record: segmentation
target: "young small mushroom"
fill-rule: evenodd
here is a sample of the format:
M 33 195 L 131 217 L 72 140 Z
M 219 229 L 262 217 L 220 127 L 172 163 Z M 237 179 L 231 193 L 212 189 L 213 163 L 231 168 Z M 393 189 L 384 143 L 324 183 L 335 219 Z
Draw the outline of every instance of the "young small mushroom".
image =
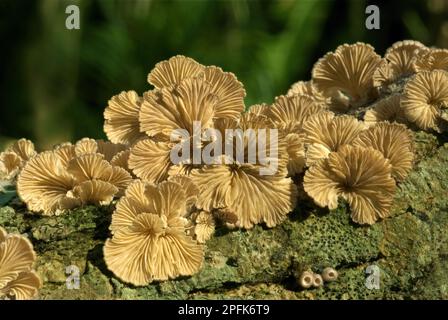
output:
M 323 284 L 323 279 L 321 275 L 317 274 L 313 274 L 313 281 L 312 283 L 313 287 L 317 288 L 322 286 Z
M 323 280 L 327 282 L 331 282 L 337 280 L 338 276 L 338 272 L 333 268 L 332 267 L 328 267 L 324 269 L 321 275 Z
M 301 275 L 298 280 L 298 283 L 302 288 L 306 289 L 310 288 L 313 284 L 314 280 L 314 276 L 312 272 L 308 271 L 304 271 Z

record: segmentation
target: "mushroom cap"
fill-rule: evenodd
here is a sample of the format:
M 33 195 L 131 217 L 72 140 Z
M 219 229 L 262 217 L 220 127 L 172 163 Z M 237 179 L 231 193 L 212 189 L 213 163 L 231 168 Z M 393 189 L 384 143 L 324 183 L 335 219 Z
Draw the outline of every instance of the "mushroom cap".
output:
M 311 165 L 320 159 L 327 157 L 330 152 L 338 151 L 343 146 L 351 143 L 366 127 L 364 123 L 351 116 L 346 115 L 342 116 L 335 116 L 334 113 L 326 111 L 327 112 L 321 112 L 313 116 L 309 117 L 303 126 L 303 132 L 305 133 L 306 153 L 306 163 L 309 167 Z
M 159 141 L 155 141 L 149 138 L 138 142 L 131 148 L 128 163 L 129 167 L 136 176 L 146 181 L 156 183 L 165 180 L 168 176 L 169 169 L 173 164 L 170 157 L 173 144 L 169 142 Z
M 186 233 L 187 220 L 183 217 L 188 209 L 188 197 L 182 185 L 173 181 L 166 181 L 158 185 L 146 183 L 136 180 L 127 189 L 124 197 L 119 200 L 115 211 L 112 216 L 112 222 L 110 228 L 113 234 L 112 238 L 107 240 L 104 249 L 105 260 L 108 267 L 114 274 L 122 280 L 137 285 L 146 285 L 154 280 L 166 280 L 175 278 L 182 275 L 190 275 L 196 272 L 201 268 L 203 259 L 203 248 Z
M 88 180 L 90 181 L 85 181 L 75 186 L 72 192 L 74 197 L 77 199 L 80 199 L 81 203 L 86 204 L 103 205 L 107 205 L 111 203 L 115 195 L 118 193 L 119 189 L 111 183 L 99 180 Z
M 398 79 L 400 75 L 396 69 L 392 68 L 391 64 L 385 59 L 382 59 L 372 76 L 373 82 L 373 86 L 377 88 L 380 87 L 389 85 L 394 82 Z
M 324 110 L 323 106 L 315 102 L 310 96 L 302 95 L 295 95 L 293 96 L 283 96 L 277 97 L 273 105 L 268 109 L 267 114 L 268 118 L 273 122 L 276 128 L 283 130 L 287 133 L 298 133 L 302 131 L 303 124 L 307 119 L 310 116 Z
M 172 227 L 160 215 L 149 213 L 140 213 L 133 221 L 131 225 L 117 231 L 112 238 L 107 240 L 104 249 L 104 255 L 107 266 L 117 277 L 126 282 L 139 286 L 147 285 L 155 280 L 167 280 L 182 276 L 192 275 L 200 270 L 203 260 L 203 248 L 184 232 Z
M 291 134 L 286 135 L 285 139 L 287 144 L 287 150 L 289 159 L 287 165 L 288 173 L 291 177 L 299 173 L 303 172 L 304 167 L 306 162 L 305 153 L 304 141 L 305 141 L 305 134 L 289 133 Z
M 207 165 L 200 169 L 193 170 L 190 176 L 198 186 L 200 191 L 197 207 L 209 212 L 214 209 L 225 208 L 234 212 L 238 219 L 237 224 L 241 227 L 249 229 L 255 224 L 264 222 L 269 227 L 273 227 L 283 221 L 288 213 L 292 211 L 295 207 L 297 199 L 297 190 L 296 186 L 290 178 L 285 178 L 282 174 L 268 175 L 260 175 L 260 170 L 251 164 L 237 166 L 233 165 Z
M 401 106 L 401 94 L 395 94 L 383 99 L 382 99 L 375 103 L 372 109 L 367 110 L 364 116 L 364 121 L 366 125 L 371 126 L 383 121 L 406 123 L 407 121 L 403 110 Z
M 412 133 L 406 126 L 396 123 L 382 122 L 360 133 L 358 137 L 353 141 L 353 145 L 364 147 L 371 147 L 381 152 L 385 158 L 389 160 L 392 167 L 392 176 L 398 181 L 403 181 L 411 170 L 412 169 L 414 156 L 413 149 L 413 138 Z
M 16 177 L 20 170 L 26 162 L 37 154 L 34 147 L 34 144 L 29 140 L 23 138 L 16 141 L 10 146 L 4 152 L 0 153 L 0 177 L 2 176 L 7 179 L 12 179 Z
M 128 163 L 130 155 L 130 149 L 126 149 L 114 155 L 114 157 L 110 160 L 111 165 L 120 167 L 128 171 L 129 172 L 131 172 L 130 168 Z
M 326 97 L 313 85 L 312 81 L 298 81 L 291 86 L 287 93 L 287 96 L 301 95 L 305 95 L 309 96 L 317 103 L 325 107 L 331 103 L 331 99 L 327 97 Z
M 428 48 L 420 42 L 412 40 L 404 40 L 395 43 L 389 48 L 387 49 L 384 57 L 390 64 L 390 66 L 396 76 L 406 76 L 410 75 L 414 73 L 413 66 L 414 58 L 417 57 L 428 50 Z
M 7 148 L 6 151 L 15 153 L 24 161 L 26 161 L 35 156 L 37 153 L 35 150 L 34 144 L 29 140 L 23 138 L 18 140 L 17 140 L 14 144 Z
M 55 147 L 53 151 L 61 163 L 64 168 L 68 165 L 69 162 L 77 156 L 76 153 L 76 147 L 70 143 L 66 142 L 59 145 Z
M 75 185 L 75 181 L 72 175 L 65 170 L 59 157 L 54 151 L 47 151 L 40 154 L 29 160 L 22 170 L 18 177 L 17 186 L 18 194 L 23 201 L 27 204 L 29 210 L 36 212 L 42 211 L 46 215 L 58 214 L 60 211 L 65 209 L 61 204 L 67 194 Z
M 131 144 L 140 139 L 144 134 L 140 132 L 139 113 L 142 100 L 135 91 L 122 91 L 121 93 L 112 97 L 109 101 L 104 113 L 104 117 L 105 121 L 104 126 L 104 130 L 109 140 L 114 143 Z
M 68 164 L 66 170 L 75 178 L 77 183 L 80 183 L 88 180 L 92 180 L 96 179 L 100 180 L 107 179 L 112 173 L 113 168 L 108 161 L 104 160 L 104 156 L 100 154 L 96 153 L 86 153 L 88 154 L 83 154 L 71 160 Z
M 205 211 L 201 211 L 197 216 L 195 220 L 195 224 L 194 231 L 196 238 L 196 240 L 200 243 L 204 243 L 209 240 L 213 236 L 215 229 L 215 221 L 213 215 L 210 213 Z
M 9 152 L 5 151 L 5 152 L 0 153 L 0 174 L 4 176 L 7 179 L 11 179 L 17 175 L 23 162 L 22 160 L 17 154 L 13 152 Z
M 416 72 L 428 71 L 432 71 L 438 69 L 445 70 L 443 71 L 448 71 L 448 49 L 431 49 L 423 54 L 419 57 L 413 61 L 413 70 Z
M 265 103 L 260 103 L 262 104 L 256 104 L 249 107 L 247 111 L 248 113 L 252 113 L 258 115 L 258 116 L 262 115 L 266 116 L 268 111 L 270 107 L 269 105 Z
M 31 243 L 28 239 L 22 236 L 14 234 L 7 234 L 6 230 L 0 227 L 0 297 L 5 296 L 12 296 L 16 299 L 20 300 L 33 298 L 37 294 L 38 290 L 42 285 L 39 277 L 32 269 L 36 256 Z
M 17 278 L 11 281 L 4 287 L 0 289 L 0 297 L 3 295 L 9 296 L 13 296 L 17 300 L 26 300 L 31 299 L 37 296 L 39 290 L 42 286 L 42 281 L 37 273 L 33 270 L 27 272 L 23 272 L 19 274 Z
M 408 120 L 414 123 L 420 128 L 424 130 L 430 130 L 441 131 L 441 112 L 442 108 L 447 108 L 448 104 L 448 72 L 441 70 L 436 70 L 432 71 L 425 71 L 418 74 L 406 84 L 401 102 L 401 105 Z
M 196 77 L 200 75 L 204 72 L 204 66 L 200 64 L 191 58 L 180 55 L 177 55 L 167 60 L 157 63 L 153 70 L 148 74 L 148 82 L 156 88 L 161 89 L 165 87 L 169 87 L 180 84 L 183 80 Z
M 330 267 L 326 267 L 323 271 L 321 277 L 322 275 L 323 280 L 329 282 L 337 280 L 338 276 L 338 273 L 334 268 Z
M 391 165 L 377 149 L 346 145 L 335 152 L 330 153 L 327 159 L 321 159 L 305 172 L 304 183 L 304 189 L 317 205 L 328 208 L 332 210 L 337 208 L 339 196 L 344 199 L 350 204 L 352 220 L 360 224 L 372 224 L 380 218 L 388 217 L 390 207 L 392 203 L 396 185 L 391 175 Z
M 313 287 L 320 287 L 322 286 L 324 281 L 323 280 L 322 276 L 318 274 L 313 274 L 313 284 L 312 282 Z
M 199 190 L 198 186 L 193 182 L 193 180 L 188 177 L 184 175 L 173 175 L 168 178 L 168 181 L 171 181 L 179 184 L 182 188 L 186 195 L 187 208 L 187 212 L 190 213 L 198 200 Z
M 374 48 L 370 45 L 359 42 L 351 45 L 345 44 L 338 47 L 335 52 L 329 52 L 314 65 L 312 72 L 312 80 L 317 89 L 321 91 L 326 97 L 335 97 L 341 93 L 349 98 L 349 105 L 362 103 L 369 95 L 373 87 L 372 78 L 373 73 L 379 65 L 381 61 L 381 57 L 375 53 Z
M 149 92 L 144 95 L 144 100 L 141 106 L 139 119 L 140 123 L 140 130 L 151 136 L 162 134 L 169 138 L 172 132 L 177 129 L 183 129 L 188 131 L 191 135 L 193 132 L 193 121 L 199 121 L 202 128 L 209 128 L 213 127 L 213 119 L 218 101 L 217 95 L 212 92 L 213 86 L 201 78 L 185 79 L 182 83 L 175 87 L 169 88 L 164 88 L 156 92 Z
M 218 101 L 215 107 L 215 117 L 219 118 L 238 119 L 245 108 L 244 101 L 246 94 L 243 84 L 239 81 L 233 73 L 229 72 L 224 72 L 221 68 L 214 66 L 207 66 L 204 71 L 204 80 L 211 84 L 211 91 L 218 97 Z
M 300 276 L 298 280 L 298 284 L 303 288 L 306 289 L 310 288 L 313 284 L 314 277 L 313 273 L 308 271 L 304 271 Z

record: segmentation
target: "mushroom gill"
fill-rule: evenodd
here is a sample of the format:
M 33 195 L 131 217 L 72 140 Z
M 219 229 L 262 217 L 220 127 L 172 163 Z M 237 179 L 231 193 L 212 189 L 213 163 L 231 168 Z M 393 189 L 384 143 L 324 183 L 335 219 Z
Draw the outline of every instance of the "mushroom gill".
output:
M 444 131 L 445 125 L 447 121 L 444 115 L 448 106 L 448 72 L 441 70 L 436 70 L 432 71 L 426 71 L 418 73 L 413 79 L 409 80 L 404 89 L 403 96 L 401 100 L 401 105 L 408 120 L 414 123 L 420 128 L 424 130 L 433 130 L 439 132 Z
M 385 158 L 389 160 L 392 167 L 392 176 L 398 181 L 403 181 L 411 170 L 412 169 L 414 156 L 413 149 L 413 139 L 412 132 L 405 126 L 397 123 L 381 122 L 360 133 L 358 137 L 353 141 L 353 145 L 368 148 L 366 147 L 371 147 L 381 152 Z
M 146 285 L 155 280 L 164 280 L 173 279 L 183 275 L 192 275 L 200 270 L 203 260 L 203 247 L 185 233 L 188 220 L 184 218 L 187 206 L 187 196 L 180 184 L 172 181 L 165 181 L 158 185 L 150 184 L 139 181 L 135 181 L 127 190 L 125 196 L 120 199 L 112 216 L 112 222 L 110 228 L 113 234 L 112 238 L 108 239 L 104 247 L 104 255 L 107 267 L 119 278 L 124 281 L 136 285 Z
M 304 123 L 303 130 L 305 134 L 306 156 L 306 163 L 309 167 L 311 165 L 320 159 L 327 157 L 330 152 L 338 151 L 343 146 L 351 143 L 359 134 L 361 132 L 366 129 L 366 125 L 362 122 L 351 116 L 346 115 L 340 116 L 335 116 L 334 113 L 326 111 L 317 114 L 308 118 L 308 120 Z
M 383 121 L 396 122 L 405 124 L 407 121 L 400 103 L 401 99 L 401 94 L 395 94 L 380 100 L 374 104 L 372 109 L 367 110 L 364 116 L 364 122 L 369 126 L 375 125 L 375 124 Z
M 166 87 L 170 87 L 174 85 L 179 85 L 183 80 L 196 77 L 200 75 L 204 72 L 204 66 L 200 64 L 191 58 L 180 55 L 177 55 L 167 60 L 157 63 L 153 70 L 148 74 L 148 82 L 158 89 Z
M 413 70 L 416 72 L 428 71 L 432 71 L 438 69 L 448 71 L 448 49 L 432 49 L 422 54 L 418 59 L 414 59 L 413 66 Z
M 237 216 L 238 220 L 236 224 L 240 227 L 248 229 L 252 228 L 254 224 L 265 223 L 269 227 L 273 227 L 283 221 L 286 217 L 295 207 L 297 196 L 297 189 L 291 178 L 285 178 L 282 174 L 268 175 L 260 175 L 259 169 L 254 166 L 249 164 L 243 165 L 207 165 L 200 169 L 193 170 L 190 176 L 199 187 L 200 192 L 197 207 L 209 212 L 214 209 L 225 208 L 231 210 Z
M 33 249 L 31 242 L 26 238 L 22 236 L 14 234 L 9 234 L 0 226 L 0 299 L 5 298 L 21 300 L 30 299 L 34 298 L 37 294 L 42 285 L 42 283 L 37 273 L 32 268 L 36 259 L 36 255 Z
M 283 96 L 277 97 L 273 105 L 268 110 L 266 113 L 268 117 L 273 123 L 277 129 L 283 130 L 286 134 L 293 133 L 301 133 L 303 124 L 307 119 L 310 116 L 324 110 L 324 107 L 313 100 L 310 96 L 304 95 L 295 95 L 293 96 Z
M 331 210 L 336 209 L 338 205 L 338 199 L 342 198 L 347 201 L 351 209 L 351 216 L 353 221 L 360 224 L 374 224 L 378 219 L 388 217 L 396 186 L 391 174 L 392 167 L 388 160 L 384 158 L 380 151 L 370 148 L 366 148 L 357 146 L 345 145 L 336 152 L 329 153 L 328 158 L 320 160 L 305 173 L 304 182 L 304 189 L 318 206 L 327 207 Z
M 331 104 L 331 99 L 326 97 L 319 91 L 317 89 L 313 84 L 312 81 L 298 81 L 291 86 L 287 93 L 287 96 L 301 95 L 305 95 L 309 96 L 318 104 L 325 108 Z
M 144 136 L 144 134 L 140 132 L 139 114 L 142 98 L 134 91 L 124 91 L 119 94 L 112 97 L 109 101 L 104 113 L 104 130 L 109 140 L 115 143 L 132 144 Z
M 26 203 L 29 210 L 34 212 L 38 212 L 42 211 L 44 215 L 58 214 L 65 209 L 70 209 L 64 207 L 64 201 L 69 191 L 75 186 L 75 179 L 65 169 L 56 153 L 52 151 L 47 151 L 39 154 L 27 162 L 18 177 L 17 186 L 18 196 Z
M 210 239 L 213 235 L 215 231 L 215 221 L 213 215 L 210 213 L 205 211 L 200 211 L 195 219 L 195 223 L 194 232 L 196 239 L 199 243 L 204 243 Z
M 123 168 L 110 164 L 104 157 L 111 158 L 115 153 L 124 148 L 124 146 L 111 143 L 84 138 L 79 141 L 74 145 L 67 143 L 57 146 L 54 150 L 41 153 L 28 161 L 18 177 L 17 188 L 19 196 L 27 205 L 29 210 L 35 212 L 41 212 L 45 215 L 59 214 L 66 210 L 85 204 L 103 205 L 111 202 L 114 197 L 121 195 L 132 180 L 132 176 Z
M 351 45 L 345 44 L 338 47 L 335 52 L 329 52 L 314 65 L 312 72 L 312 80 L 317 89 L 322 92 L 325 96 L 337 101 L 338 106 L 345 105 L 345 111 L 351 107 L 356 107 L 368 101 L 373 92 L 372 75 L 381 62 L 381 57 L 375 53 L 374 48 L 370 45 L 359 42 Z
M 11 180 L 15 178 L 19 172 L 26 162 L 37 154 L 34 147 L 34 144 L 29 140 L 23 138 L 16 141 L 9 147 L 5 151 L 0 153 L 0 176 L 4 176 L 6 179 Z

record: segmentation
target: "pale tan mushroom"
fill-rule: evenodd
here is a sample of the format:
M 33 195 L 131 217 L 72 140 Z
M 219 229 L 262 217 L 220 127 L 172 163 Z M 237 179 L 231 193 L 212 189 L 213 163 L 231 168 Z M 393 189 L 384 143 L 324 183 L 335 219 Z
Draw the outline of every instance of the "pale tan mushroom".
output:
M 35 150 L 34 144 L 29 140 L 23 138 L 18 140 L 17 140 L 13 145 L 6 149 L 6 151 L 13 152 L 17 154 L 23 161 L 26 161 L 35 156 L 37 153 Z
M 113 143 L 109 141 L 100 140 L 96 140 L 97 146 L 97 152 L 103 155 L 104 155 L 104 159 L 110 162 L 111 162 L 114 157 L 121 152 L 128 150 L 126 146 L 126 145 L 118 143 Z
M 324 110 L 324 107 L 313 100 L 310 96 L 304 95 L 294 95 L 292 96 L 283 96 L 277 97 L 273 105 L 268 109 L 267 114 L 268 118 L 274 123 L 275 127 L 282 130 L 286 133 L 298 133 L 302 131 L 303 124 L 307 119 L 310 116 Z
M 403 125 L 395 123 L 382 122 L 360 133 L 358 137 L 353 141 L 353 145 L 364 147 L 371 147 L 381 152 L 385 158 L 389 160 L 392 167 L 392 176 L 398 181 L 403 181 L 411 170 L 412 169 L 414 156 L 413 149 L 413 139 L 412 132 Z
M 260 175 L 259 169 L 252 165 L 207 165 L 200 169 L 193 170 L 190 176 L 199 187 L 200 193 L 198 200 L 197 207 L 209 212 L 215 209 L 226 208 L 234 212 L 238 219 L 237 225 L 243 228 L 250 229 L 255 224 L 264 222 L 269 227 L 273 227 L 281 222 L 286 218 L 287 214 L 295 208 L 297 197 L 297 188 L 291 179 L 281 174 L 267 175 Z
M 374 72 L 372 76 L 373 83 L 374 87 L 378 88 L 386 86 L 391 84 L 396 81 L 399 77 L 399 76 L 398 72 L 393 69 L 390 64 L 386 59 L 383 59 L 380 63 L 376 70 Z
M 61 203 L 67 196 L 67 192 L 71 190 L 75 185 L 75 179 L 65 169 L 60 159 L 56 153 L 51 151 L 40 153 L 40 154 L 29 160 L 19 175 L 17 183 L 17 188 L 19 196 L 27 205 L 29 210 L 36 212 L 42 211 L 46 215 L 59 214 L 64 208 Z
M 416 72 L 428 71 L 432 71 L 438 69 L 448 71 L 448 49 L 431 49 L 413 61 L 413 70 Z
M 161 89 L 165 87 L 169 87 L 180 84 L 183 80 L 196 77 L 203 74 L 205 67 L 194 60 L 190 58 L 181 55 L 177 55 L 167 60 L 157 63 L 155 67 L 148 75 L 148 82 L 158 89 Z
M 66 142 L 61 144 L 57 146 L 53 150 L 55 154 L 59 159 L 60 160 L 63 167 L 66 167 L 70 161 L 76 157 L 76 147 L 70 143 Z
M 374 224 L 378 219 L 387 217 L 390 213 L 390 208 L 392 204 L 396 186 L 395 182 L 391 175 L 392 167 L 388 160 L 384 158 L 381 152 L 372 148 L 366 148 L 357 146 L 345 145 L 336 152 L 330 153 L 327 159 L 321 159 L 305 172 L 304 183 L 304 189 L 318 206 L 327 207 L 331 210 L 336 209 L 338 205 L 338 198 L 340 197 L 346 200 L 350 206 L 352 221 L 361 224 Z
M 128 189 L 125 196 L 118 201 L 117 208 L 112 217 L 111 229 L 113 233 L 113 238 L 107 240 L 104 249 L 104 255 L 107 267 L 120 279 L 135 285 L 146 285 L 155 280 L 164 280 L 173 279 L 183 275 L 191 275 L 199 271 L 203 262 L 203 247 L 186 234 L 187 221 L 183 216 L 187 207 L 187 197 L 181 185 L 172 181 L 166 181 L 157 186 L 136 181 Z
M 408 120 L 414 123 L 420 128 L 424 130 L 434 130 L 439 132 L 443 130 L 442 122 L 444 122 L 442 113 L 448 106 L 448 72 L 440 70 L 435 70 L 430 72 L 428 71 L 418 73 L 417 75 L 406 84 L 401 102 L 401 105 Z
M 112 167 L 109 162 L 105 161 L 103 155 L 95 153 L 90 154 L 85 154 L 77 157 L 71 160 L 68 164 L 66 170 L 75 178 L 77 183 L 83 182 L 89 180 L 97 179 L 101 180 L 104 179 L 112 174 Z
M 234 74 L 229 72 L 224 72 L 221 68 L 213 66 L 207 66 L 204 71 L 204 78 L 212 87 L 211 91 L 218 97 L 218 101 L 215 107 L 215 117 L 219 118 L 238 119 L 245 108 L 244 101 L 246 94 L 243 84 L 239 82 Z
M 410 40 L 405 40 L 394 43 L 390 48 L 388 48 L 385 54 L 385 59 L 383 59 L 379 66 L 375 71 L 373 75 L 373 82 L 375 87 L 380 87 L 388 85 L 403 77 L 406 77 L 414 73 L 414 69 L 413 64 L 416 59 L 429 50 L 428 48 L 418 41 Z
M 193 121 L 199 122 L 202 128 L 209 128 L 213 127 L 213 119 L 218 101 L 217 95 L 212 92 L 213 86 L 201 78 L 185 79 L 179 86 L 171 88 L 164 88 L 157 92 L 150 92 L 144 95 L 144 100 L 141 106 L 139 119 L 140 123 L 140 130 L 147 133 L 151 137 L 159 134 L 163 134 L 169 139 L 174 130 L 179 129 L 187 130 L 191 135 L 193 132 Z
M 131 172 L 130 168 L 128 163 L 130 155 L 130 149 L 127 149 L 116 154 L 110 161 L 111 165 L 120 167 L 128 171 L 129 172 Z
M 114 96 L 109 100 L 108 105 L 104 112 L 105 123 L 104 124 L 104 130 L 109 140 L 115 143 L 130 144 L 134 143 L 144 136 L 144 134 L 140 132 L 139 115 L 140 107 L 142 99 L 135 91 L 123 91 L 118 95 Z
M 200 211 L 195 220 L 195 224 L 194 231 L 196 238 L 196 240 L 200 243 L 204 243 L 210 239 L 213 235 L 215 231 L 215 221 L 213 216 L 211 213 L 204 211 Z
M 337 271 L 333 268 L 331 267 L 327 267 L 323 270 L 321 275 L 323 280 L 327 282 L 331 282 L 336 281 L 339 275 Z
M 322 112 L 308 118 L 308 119 L 303 126 L 303 132 L 305 133 L 306 153 L 306 163 L 309 167 L 311 165 L 320 159 L 327 157 L 330 152 L 338 151 L 343 146 L 351 143 L 366 127 L 364 123 L 351 116 L 335 116 L 333 112 Z
M 364 121 L 368 126 L 372 126 L 380 122 L 385 121 L 403 123 L 407 123 L 407 121 L 400 103 L 401 99 L 401 94 L 395 94 L 383 99 L 382 99 L 373 105 L 372 109 L 367 110 L 364 116 Z
M 34 298 L 37 294 L 42 285 L 41 281 L 39 277 L 32 268 L 36 259 L 36 255 L 33 249 L 31 242 L 26 238 L 22 236 L 14 234 L 9 234 L 0 226 L 0 300 L 4 297 L 22 300 Z
M 259 104 L 251 105 L 247 111 L 249 113 L 253 113 L 257 115 L 267 115 L 267 112 L 270 106 L 268 104 L 263 103 Z
M 15 178 L 21 169 L 29 159 L 33 158 L 37 153 L 34 148 L 34 144 L 29 140 L 23 138 L 16 141 L 9 147 L 4 152 L 0 153 L 0 176 L 4 176 L 5 179 L 11 180 Z
M 0 153 L 0 177 L 2 176 L 8 180 L 14 178 L 18 173 L 21 167 L 23 162 L 21 158 L 15 153 L 13 152 L 9 152 L 5 151 L 5 152 Z
M 311 97 L 316 103 L 320 104 L 324 108 L 328 107 L 331 103 L 331 99 L 327 97 L 326 97 L 319 91 L 317 89 L 313 84 L 312 81 L 299 81 L 295 83 L 294 83 L 288 91 L 286 96 L 301 95 L 307 95 Z
M 191 212 L 197 201 L 199 193 L 199 189 L 198 187 L 191 179 L 184 175 L 173 175 L 168 178 L 168 181 L 171 181 L 177 183 L 182 186 L 183 190 L 186 195 L 187 209 L 187 213 Z
M 285 139 L 287 144 L 287 150 L 289 158 L 287 166 L 289 176 L 293 176 L 302 172 L 305 166 L 306 161 L 305 154 L 305 148 L 304 144 L 305 138 L 305 134 L 289 133 L 291 134 L 286 135 Z
M 312 80 L 317 89 L 322 92 L 325 96 L 337 100 L 339 105 L 345 105 L 345 110 L 355 105 L 355 107 L 367 102 L 373 91 L 372 75 L 381 62 L 381 57 L 375 53 L 374 48 L 370 45 L 359 42 L 351 45 L 345 44 L 338 47 L 335 52 L 328 53 L 315 64 L 312 71 Z
M 115 195 L 118 193 L 119 189 L 111 183 L 99 180 L 88 180 L 90 181 L 85 181 L 75 186 L 72 192 L 74 198 L 80 199 L 81 203 L 84 204 L 103 205 L 107 205 L 111 203 Z
M 84 138 L 76 142 L 75 147 L 75 152 L 77 156 L 80 156 L 88 154 L 92 154 L 97 153 L 98 149 L 98 145 L 96 141 L 96 140 L 89 138 Z
M 173 145 L 172 143 L 160 141 L 158 142 L 149 138 L 140 141 L 134 145 L 131 149 L 128 163 L 129 167 L 137 177 L 147 181 L 156 183 L 165 180 L 168 176 L 168 172 L 172 164 L 170 156 Z
M 390 63 L 390 67 L 395 71 L 395 75 L 402 77 L 403 76 L 408 76 L 414 73 L 413 64 L 414 58 L 420 56 L 424 52 L 429 50 L 426 46 L 421 43 L 417 41 L 411 40 L 404 40 L 395 43 L 389 48 L 387 50 L 384 57 Z

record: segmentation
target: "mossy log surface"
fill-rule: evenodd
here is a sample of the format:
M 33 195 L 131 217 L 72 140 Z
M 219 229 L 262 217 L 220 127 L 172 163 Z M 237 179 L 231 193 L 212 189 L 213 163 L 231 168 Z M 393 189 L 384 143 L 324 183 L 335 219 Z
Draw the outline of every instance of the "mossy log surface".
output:
M 104 263 L 102 252 L 104 242 L 109 236 L 108 228 L 113 206 L 100 208 L 90 207 L 81 208 L 60 216 L 44 217 L 27 212 L 25 206 L 15 199 L 0 209 L 0 224 L 10 232 L 26 234 L 32 241 L 38 256 L 35 268 L 45 282 L 38 299 L 224 299 L 228 298 L 261 299 L 448 299 L 448 199 L 448 145 L 445 139 L 418 131 L 415 135 L 417 157 L 415 169 L 404 182 L 399 185 L 391 217 L 370 226 L 360 226 L 351 222 L 348 206 L 342 203 L 337 210 L 331 211 L 316 208 L 309 199 L 302 199 L 297 208 L 283 224 L 271 229 L 257 226 L 251 230 L 230 230 L 219 227 L 215 235 L 206 245 L 204 265 L 201 271 L 194 276 L 163 282 L 156 282 L 144 287 L 136 287 L 123 283 L 109 272 Z M 296 278 L 306 269 L 317 273 L 329 265 L 339 271 L 339 279 L 316 289 L 302 289 L 296 283 Z M 66 266 L 76 265 L 80 271 L 80 289 L 68 289 L 66 283 Z M 379 288 L 368 289 L 366 268 L 371 265 L 379 266 Z

